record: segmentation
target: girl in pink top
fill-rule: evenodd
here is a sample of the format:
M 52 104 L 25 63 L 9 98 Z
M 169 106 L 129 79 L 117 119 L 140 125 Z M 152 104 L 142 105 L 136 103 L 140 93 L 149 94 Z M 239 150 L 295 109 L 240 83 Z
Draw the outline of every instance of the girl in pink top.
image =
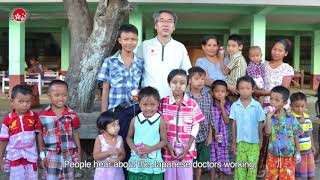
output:
M 112 179 L 115 180 L 125 180 L 124 174 L 122 168 L 116 165 L 121 161 L 123 161 L 125 157 L 125 152 L 122 137 L 118 135 L 119 130 L 120 128 L 119 123 L 119 119 L 115 113 L 110 111 L 105 111 L 98 117 L 97 124 L 97 128 L 100 130 L 101 134 L 96 138 L 94 146 L 93 154 L 93 158 L 97 161 L 95 165 L 96 169 L 95 171 L 94 180 Z
M 169 74 L 167 80 L 172 91 L 172 95 L 166 97 L 161 100 L 160 110 L 163 114 L 163 119 L 166 123 L 167 129 L 167 147 L 164 149 L 163 154 L 166 165 L 170 165 L 170 168 L 166 168 L 164 180 L 193 180 L 192 160 L 196 158 L 195 139 L 199 130 L 199 123 L 204 121 L 204 117 L 197 103 L 193 99 L 189 98 L 184 94 L 187 86 L 187 76 L 186 71 L 179 69 L 174 69 Z

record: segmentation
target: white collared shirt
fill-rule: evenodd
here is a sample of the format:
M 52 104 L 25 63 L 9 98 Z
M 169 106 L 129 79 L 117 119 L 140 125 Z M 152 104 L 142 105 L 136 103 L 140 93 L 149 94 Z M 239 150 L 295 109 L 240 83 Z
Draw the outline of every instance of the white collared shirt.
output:
M 143 115 L 143 112 L 142 112 L 138 114 L 138 119 L 142 124 L 146 121 L 149 121 L 150 124 L 152 124 L 157 120 L 158 120 L 161 115 L 162 114 L 156 113 L 152 116 L 153 117 L 147 118 Z
M 144 86 L 151 86 L 155 88 L 159 91 L 161 99 L 162 98 L 171 94 L 167 79 L 168 74 L 174 69 L 183 69 L 187 71 L 191 67 L 191 63 L 188 54 L 187 50 L 183 44 L 173 39 L 170 40 L 167 44 L 163 45 L 160 42 L 157 37 L 149 40 L 144 41 L 137 51 L 136 56 L 144 60 L 144 75 L 143 73 Z

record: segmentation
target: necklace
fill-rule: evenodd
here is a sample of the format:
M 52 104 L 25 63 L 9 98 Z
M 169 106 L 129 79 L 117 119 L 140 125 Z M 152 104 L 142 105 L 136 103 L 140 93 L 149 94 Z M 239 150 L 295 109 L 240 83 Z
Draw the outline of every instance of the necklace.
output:
M 104 133 L 103 136 L 106 140 L 113 141 L 115 141 L 115 137 L 111 138 L 106 137 Z

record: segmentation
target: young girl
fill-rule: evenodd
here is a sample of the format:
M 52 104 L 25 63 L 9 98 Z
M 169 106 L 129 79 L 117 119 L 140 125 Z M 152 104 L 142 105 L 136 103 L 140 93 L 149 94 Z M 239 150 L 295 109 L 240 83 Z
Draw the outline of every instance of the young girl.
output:
M 219 167 L 220 174 L 219 179 L 223 179 L 224 174 L 231 174 L 231 167 L 225 167 L 224 164 L 230 162 L 229 158 L 228 147 L 228 132 L 229 116 L 230 112 L 231 104 L 226 101 L 227 91 L 227 83 L 221 80 L 217 80 L 212 83 L 213 100 L 214 98 L 213 107 L 213 116 L 215 120 L 215 137 L 211 146 L 211 154 L 210 158 L 211 162 L 216 163 L 221 163 L 221 167 Z M 210 172 L 210 179 L 213 180 L 215 179 L 215 169 L 213 168 Z
M 100 130 L 101 134 L 96 138 L 94 147 L 93 156 L 94 160 L 99 161 L 97 162 L 104 165 L 101 167 L 96 167 L 94 178 L 95 180 L 106 179 L 106 177 L 111 177 L 115 180 L 124 180 L 124 174 L 122 168 L 116 167 L 112 167 L 114 162 L 118 162 L 124 160 L 125 156 L 125 152 L 122 138 L 118 134 L 120 128 L 119 123 L 119 119 L 116 114 L 110 111 L 106 111 L 101 114 L 98 118 L 97 123 L 97 128 Z M 107 163 L 107 167 L 105 167 L 106 165 Z
M 140 108 L 142 112 L 133 118 L 130 125 L 127 137 L 127 142 L 132 152 L 129 161 L 128 161 L 131 166 L 128 169 L 128 180 L 148 180 L 150 179 L 155 180 L 162 180 L 163 178 L 164 169 L 159 167 L 163 162 L 161 153 L 161 149 L 167 144 L 165 122 L 162 120 L 161 115 L 157 112 L 159 105 L 160 100 L 160 96 L 157 90 L 149 86 L 140 90 L 138 96 L 138 100 Z
M 160 109 L 162 112 L 163 119 L 165 120 L 167 129 L 167 138 L 168 142 L 167 146 L 164 150 L 164 158 L 167 163 L 171 165 L 176 165 L 174 167 L 166 168 L 165 176 L 164 180 L 192 180 L 193 176 L 192 161 L 196 158 L 197 154 L 195 148 L 195 137 L 197 136 L 199 129 L 199 123 L 204 121 L 204 116 L 201 111 L 197 103 L 193 99 L 189 98 L 185 95 L 185 91 L 187 86 L 187 76 L 186 71 L 179 69 L 173 69 L 169 74 L 167 80 L 172 91 L 172 95 L 163 98 L 161 102 Z
M 43 73 L 43 71 L 44 71 L 42 66 L 39 62 L 39 61 L 36 57 L 32 56 L 33 57 L 29 57 L 28 60 L 29 65 L 28 72 L 29 75 L 34 75 L 38 73 Z

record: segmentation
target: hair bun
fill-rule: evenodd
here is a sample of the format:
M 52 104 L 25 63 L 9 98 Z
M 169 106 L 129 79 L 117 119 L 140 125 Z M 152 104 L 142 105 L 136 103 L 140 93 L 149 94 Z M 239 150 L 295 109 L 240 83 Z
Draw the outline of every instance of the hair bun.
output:
M 292 43 L 289 39 L 285 39 L 286 43 L 287 42 L 289 47 L 287 48 L 290 49 L 291 49 L 292 45 Z

